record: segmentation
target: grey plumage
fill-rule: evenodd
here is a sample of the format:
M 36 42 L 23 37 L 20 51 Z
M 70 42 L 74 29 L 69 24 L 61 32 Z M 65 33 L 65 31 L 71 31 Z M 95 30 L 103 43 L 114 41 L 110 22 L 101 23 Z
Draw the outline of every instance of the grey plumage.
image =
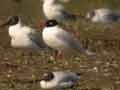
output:
M 44 42 L 42 38 L 42 33 L 40 32 L 34 32 L 30 34 L 29 35 L 30 39 L 38 46 L 40 47 L 38 48 L 45 49 L 47 48 L 47 46 Z

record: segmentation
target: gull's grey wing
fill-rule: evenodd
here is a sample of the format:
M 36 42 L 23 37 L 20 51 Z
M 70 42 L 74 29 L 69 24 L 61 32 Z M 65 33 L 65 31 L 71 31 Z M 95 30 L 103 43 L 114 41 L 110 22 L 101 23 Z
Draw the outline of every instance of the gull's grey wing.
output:
M 77 78 L 79 77 L 72 76 L 68 76 L 66 77 L 61 81 L 64 82 L 71 82 L 69 81 L 74 82 L 80 79 Z
M 89 55 L 94 55 L 96 54 L 82 47 L 78 39 L 75 39 L 73 35 L 69 32 L 67 32 L 63 30 L 62 31 L 62 32 L 57 34 L 56 39 L 57 37 L 59 41 L 63 44 L 65 44 L 63 45 L 69 48 L 77 51 L 84 54 Z
M 69 32 L 67 32 L 63 30 L 63 32 L 58 34 L 57 35 L 56 37 L 63 43 L 70 48 L 80 51 L 84 51 L 83 50 L 79 42 L 79 40 L 75 39 L 71 33 Z
M 70 72 L 65 72 L 64 76 L 63 77 L 59 82 L 59 85 L 62 87 L 72 87 L 76 81 L 78 81 L 80 79 L 78 75 L 77 77 L 77 74 Z
M 116 13 L 111 13 L 105 17 L 109 18 L 108 19 L 109 21 L 109 19 L 113 21 L 117 21 L 120 17 L 120 15 Z
M 79 80 L 80 78 L 81 77 L 76 74 L 78 73 L 69 72 L 65 72 L 66 75 L 65 76 L 62 80 L 62 82 L 66 82 L 71 81 L 73 82 Z
M 47 46 L 44 42 L 42 38 L 42 33 L 40 32 L 31 32 L 33 33 L 29 34 L 31 40 L 38 46 L 40 46 L 38 47 L 43 49 L 48 47 Z

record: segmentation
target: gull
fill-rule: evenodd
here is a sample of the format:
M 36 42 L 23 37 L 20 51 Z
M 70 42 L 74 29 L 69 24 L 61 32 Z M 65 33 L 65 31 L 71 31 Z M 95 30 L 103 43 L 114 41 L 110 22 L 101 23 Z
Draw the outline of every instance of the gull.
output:
M 8 17 L 7 21 L 0 25 L 1 27 L 9 25 L 7 26 L 9 26 L 8 28 L 8 32 L 11 39 L 11 46 L 17 48 L 28 48 L 41 49 L 45 48 L 45 46 L 42 40 L 42 37 L 40 37 L 41 34 L 35 31 L 35 29 L 28 26 L 23 25 L 20 17 L 18 16 L 11 16 L 9 17 Z
M 43 7 L 42 5 L 43 12 L 47 20 L 54 19 L 58 21 L 72 20 L 76 20 L 78 18 L 84 18 L 82 16 L 78 15 L 76 15 L 66 10 L 65 9 L 63 5 L 60 3 L 56 1 L 58 0 L 43 0 Z M 64 0 L 63 2 L 65 2 Z
M 80 44 L 78 39 L 73 36 L 73 34 L 67 31 L 66 31 L 59 26 L 57 21 L 55 20 L 50 20 L 46 21 L 46 23 L 44 29 L 43 27 L 42 35 L 43 39 L 46 44 L 47 45 L 57 51 L 58 51 L 56 55 L 60 56 L 58 55 L 62 52 L 69 54 L 68 53 L 74 54 L 73 53 L 77 52 L 80 53 L 80 52 L 88 55 L 93 55 L 93 52 L 91 52 L 86 49 L 82 48 Z
M 69 71 L 56 71 L 54 72 L 48 72 L 43 74 L 43 79 L 41 79 L 40 84 L 41 88 L 46 89 L 57 89 L 72 88 L 75 84 L 76 82 L 80 80 L 80 75 L 82 74 L 78 73 Z
M 98 8 L 100 9 L 95 9 L 90 11 L 90 12 L 87 13 L 86 18 L 93 22 L 94 23 L 99 23 L 108 24 L 118 21 L 120 17 L 120 11 L 117 11 L 111 10 L 107 8 Z

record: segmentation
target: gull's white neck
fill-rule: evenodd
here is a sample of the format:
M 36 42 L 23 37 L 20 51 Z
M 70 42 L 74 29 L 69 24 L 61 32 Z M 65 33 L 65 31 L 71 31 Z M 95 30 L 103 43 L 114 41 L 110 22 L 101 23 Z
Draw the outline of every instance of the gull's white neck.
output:
M 44 0 L 44 4 L 54 4 L 55 2 L 55 0 Z
M 56 80 L 52 80 L 50 81 L 46 82 L 48 81 L 41 81 L 40 84 L 42 88 L 47 89 L 53 88 L 57 86 L 57 84 Z

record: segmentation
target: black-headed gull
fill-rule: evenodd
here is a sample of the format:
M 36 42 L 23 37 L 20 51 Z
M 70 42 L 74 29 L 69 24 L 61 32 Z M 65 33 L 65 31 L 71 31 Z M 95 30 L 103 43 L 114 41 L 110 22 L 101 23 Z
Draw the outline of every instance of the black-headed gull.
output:
M 45 48 L 45 47 L 42 41 L 42 37 L 41 36 L 40 38 L 41 34 L 35 31 L 36 30 L 28 26 L 23 25 L 20 17 L 18 16 L 10 16 L 6 22 L 0 25 L 0 26 L 4 26 L 8 25 L 9 26 L 8 29 L 9 35 L 11 38 L 11 45 L 12 47 L 21 48 L 35 48 L 33 49 L 37 48 L 35 49 L 41 48 L 39 49 Z
M 115 11 L 110 9 L 104 8 L 98 8 L 100 9 L 95 9 L 90 11 L 90 12 L 87 13 L 86 18 L 95 23 L 98 23 L 109 24 L 116 21 L 120 18 L 120 11 Z
M 77 73 L 69 71 L 54 71 L 56 72 L 52 72 L 44 73 L 43 78 L 40 82 L 40 84 L 41 88 L 46 89 L 60 89 L 69 88 L 73 87 L 75 83 L 79 80 L 80 80 L 80 75 L 82 74 L 78 73 Z
M 72 34 L 72 33 L 66 31 L 59 26 L 57 21 L 55 20 L 49 20 L 47 21 L 46 22 L 46 23 L 42 33 L 42 36 L 44 41 L 47 45 L 55 50 L 60 51 L 61 51 L 68 54 L 69 53 L 74 53 L 72 52 L 76 53 L 75 52 L 81 53 L 79 52 L 89 55 L 93 55 L 93 53 L 81 47 L 81 46 L 78 39 L 75 38 Z
M 54 19 L 58 21 L 72 20 L 76 20 L 78 17 L 83 19 L 83 17 L 79 15 L 75 15 L 75 14 L 68 12 L 70 11 L 65 10 L 64 6 L 60 3 L 57 2 L 57 0 L 43 0 L 43 4 L 42 9 L 43 7 L 43 12 L 47 20 L 52 19 Z

